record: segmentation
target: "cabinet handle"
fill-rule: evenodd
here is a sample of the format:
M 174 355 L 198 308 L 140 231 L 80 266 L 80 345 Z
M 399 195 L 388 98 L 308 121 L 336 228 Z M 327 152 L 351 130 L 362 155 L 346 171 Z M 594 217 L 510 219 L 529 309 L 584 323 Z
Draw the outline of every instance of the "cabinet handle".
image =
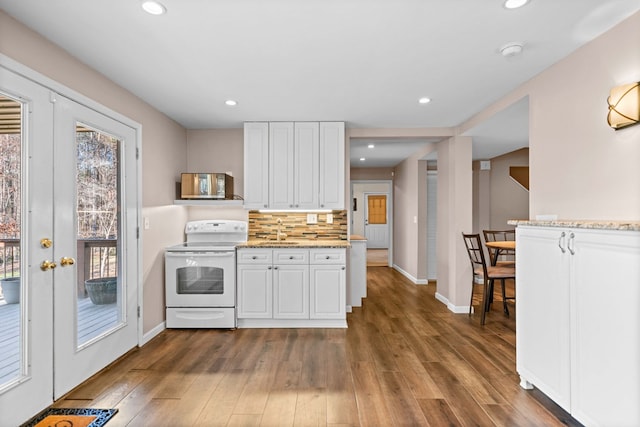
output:
M 289 258 L 290 260 L 294 259 L 294 256 L 290 256 Z
M 274 269 L 277 270 L 280 268 L 276 266 L 275 265 Z
M 562 252 L 563 253 L 567 252 L 566 251 L 563 245 L 564 245 L 564 241 L 566 234 L 565 232 L 562 232 L 559 238 L 558 242 L 558 246 Z
M 267 208 L 269 206 L 266 204 L 264 204 L 264 208 Z
M 270 266 L 268 266 L 267 269 L 270 270 L 273 268 Z
M 346 267 L 344 266 L 341 267 L 342 270 L 346 270 Z
M 295 207 L 291 204 L 290 207 L 291 208 Z
M 331 259 L 331 257 L 327 255 L 326 258 L 327 260 Z
M 568 245 L 567 243 L 567 248 L 569 251 L 571 255 L 575 255 L 575 251 L 574 240 L 575 236 L 573 232 L 571 232 L 569 236 Z
M 253 260 L 257 259 L 257 256 L 252 256 L 252 258 Z

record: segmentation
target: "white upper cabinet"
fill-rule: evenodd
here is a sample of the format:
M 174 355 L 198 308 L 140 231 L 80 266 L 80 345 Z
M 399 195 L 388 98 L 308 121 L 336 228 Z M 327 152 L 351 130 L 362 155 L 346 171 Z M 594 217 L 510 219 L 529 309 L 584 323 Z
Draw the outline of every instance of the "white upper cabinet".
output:
M 245 128 L 245 207 L 249 209 L 344 209 L 345 159 L 344 122 L 247 122 Z
M 269 173 L 269 124 L 264 122 L 253 122 L 244 124 L 244 181 L 245 185 L 244 192 L 244 206 L 249 209 L 258 209 L 267 208 L 269 203 L 269 182 L 267 178 Z
M 319 172 L 319 122 L 306 122 L 302 123 L 296 122 L 294 127 L 295 133 L 294 158 L 295 158 L 293 179 L 294 185 L 294 199 L 293 208 L 298 209 L 312 209 L 318 207 L 320 177 Z
M 344 209 L 345 164 L 345 131 L 344 122 L 322 122 L 320 125 L 320 185 L 319 208 L 328 209 Z
M 293 194 L 294 152 L 294 124 L 291 122 L 278 122 L 269 124 L 269 142 L 270 144 L 268 157 L 269 161 L 269 174 L 262 178 L 269 183 L 269 208 L 274 209 L 289 209 L 293 208 Z M 257 154 L 250 151 L 247 153 L 251 157 Z

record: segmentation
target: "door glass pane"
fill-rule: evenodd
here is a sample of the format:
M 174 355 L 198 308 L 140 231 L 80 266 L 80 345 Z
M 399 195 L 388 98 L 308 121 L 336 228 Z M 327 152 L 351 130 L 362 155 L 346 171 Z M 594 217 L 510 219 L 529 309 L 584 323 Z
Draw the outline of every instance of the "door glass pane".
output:
M 20 260 L 21 246 L 21 219 L 22 187 L 21 183 L 22 121 L 22 104 L 0 93 L 0 255 L 0 387 L 20 377 L 24 358 L 21 307 L 22 302 L 21 287 L 21 264 Z
M 382 195 L 378 196 L 369 195 L 368 198 L 368 224 L 387 224 L 386 213 L 387 210 L 386 205 L 386 196 Z
M 114 137 L 78 122 L 76 128 L 76 142 L 77 164 L 76 174 L 77 226 L 77 325 L 78 347 L 83 345 L 111 330 L 121 324 L 122 286 L 120 275 L 120 215 L 119 157 L 121 141 Z

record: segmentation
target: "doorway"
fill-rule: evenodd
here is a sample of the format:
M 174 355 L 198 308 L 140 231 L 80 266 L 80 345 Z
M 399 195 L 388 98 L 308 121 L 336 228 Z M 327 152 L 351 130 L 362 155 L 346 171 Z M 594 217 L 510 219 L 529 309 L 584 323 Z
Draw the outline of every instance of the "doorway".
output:
M 352 180 L 351 185 L 352 207 L 351 214 L 351 233 L 362 236 L 367 239 L 367 264 L 371 266 L 390 266 L 393 255 L 393 217 L 391 208 L 393 204 L 392 191 L 392 181 L 386 180 Z M 371 212 L 374 217 L 369 217 Z
M 135 346 L 138 334 L 138 243 L 137 239 L 138 197 L 136 148 L 138 143 L 138 131 L 131 126 L 63 96 L 0 66 L 0 106 L 5 114 L 0 114 L 0 214 L 3 226 L 0 230 L 0 278 L 19 281 L 18 300 L 8 298 L 9 293 L 3 291 L 0 300 L 0 336 L 0 359 L 7 362 L 0 374 L 0 412 L 7 425 L 18 425 Z M 94 300 L 93 288 L 103 291 Z

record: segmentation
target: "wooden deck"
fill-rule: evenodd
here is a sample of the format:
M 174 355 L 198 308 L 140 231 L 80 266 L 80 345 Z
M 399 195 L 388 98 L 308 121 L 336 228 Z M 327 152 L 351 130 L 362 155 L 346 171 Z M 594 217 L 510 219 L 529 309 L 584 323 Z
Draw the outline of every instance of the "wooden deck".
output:
M 20 304 L 7 304 L 0 300 L 0 385 L 17 376 L 20 366 L 19 351 L 20 345 L 19 336 L 20 326 L 19 322 Z M 78 299 L 78 317 L 80 326 L 78 333 L 80 345 L 87 342 L 118 324 L 118 311 L 117 304 L 99 305 L 94 305 L 89 298 Z

